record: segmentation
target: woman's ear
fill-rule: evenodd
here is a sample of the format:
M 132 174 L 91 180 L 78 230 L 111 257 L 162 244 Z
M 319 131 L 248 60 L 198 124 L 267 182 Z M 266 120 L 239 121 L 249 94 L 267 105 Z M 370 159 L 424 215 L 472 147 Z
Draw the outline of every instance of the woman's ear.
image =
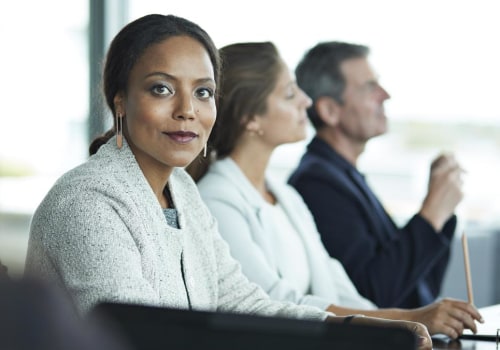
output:
M 256 117 L 250 118 L 246 117 L 242 119 L 244 120 L 242 121 L 246 122 L 245 128 L 247 131 L 254 132 L 258 132 L 260 129 L 260 125 Z
M 262 136 L 264 133 L 264 129 L 263 131 L 259 121 L 261 119 L 260 118 L 256 116 L 252 116 L 254 117 L 248 117 L 242 118 L 242 123 L 244 123 L 246 132 L 247 132 L 251 135 L 255 135 Z
M 118 115 L 124 116 L 125 114 L 125 110 L 123 94 L 121 92 L 116 94 L 113 100 L 115 114 Z
M 336 100 L 331 97 L 327 96 L 323 96 L 318 99 L 315 103 L 315 107 L 318 114 L 321 119 L 326 125 L 333 126 L 337 125 L 340 119 L 341 106 Z

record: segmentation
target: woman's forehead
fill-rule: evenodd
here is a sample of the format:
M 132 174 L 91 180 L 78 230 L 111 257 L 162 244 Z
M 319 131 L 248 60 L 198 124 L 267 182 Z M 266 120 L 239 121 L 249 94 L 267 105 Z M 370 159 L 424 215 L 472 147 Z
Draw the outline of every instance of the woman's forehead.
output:
M 144 72 L 154 72 L 165 73 L 173 76 L 180 75 L 187 75 L 197 79 L 214 79 L 214 68 L 208 52 L 202 43 L 188 36 L 183 35 L 170 37 L 147 48 L 137 61 L 132 71 L 137 73 L 144 74 Z

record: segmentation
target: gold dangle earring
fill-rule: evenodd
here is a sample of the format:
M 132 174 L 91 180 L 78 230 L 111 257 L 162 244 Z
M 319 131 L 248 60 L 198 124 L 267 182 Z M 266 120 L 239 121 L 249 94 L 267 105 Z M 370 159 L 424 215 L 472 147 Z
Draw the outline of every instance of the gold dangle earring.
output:
M 123 144 L 122 122 L 122 115 L 119 113 L 117 113 L 116 118 L 116 141 L 118 149 L 121 149 Z

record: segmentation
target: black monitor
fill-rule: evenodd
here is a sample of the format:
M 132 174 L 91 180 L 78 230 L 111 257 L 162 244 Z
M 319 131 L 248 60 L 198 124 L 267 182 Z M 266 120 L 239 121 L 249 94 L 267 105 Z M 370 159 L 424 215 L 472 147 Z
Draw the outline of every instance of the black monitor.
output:
M 91 314 L 111 321 L 129 342 L 134 350 L 186 350 L 190 349 L 244 350 L 297 350 L 301 349 L 316 350 L 328 349 L 371 350 L 413 350 L 417 348 L 416 336 L 408 330 L 402 329 L 355 325 L 335 324 L 326 322 L 226 313 L 199 311 L 192 311 L 146 306 L 109 303 L 97 305 Z

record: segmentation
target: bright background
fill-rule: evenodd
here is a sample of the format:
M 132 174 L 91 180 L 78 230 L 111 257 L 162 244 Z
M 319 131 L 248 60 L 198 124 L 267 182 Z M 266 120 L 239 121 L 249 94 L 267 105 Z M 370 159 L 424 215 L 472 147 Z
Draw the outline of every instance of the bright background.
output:
M 391 213 L 402 222 L 418 210 L 426 190 L 429 162 L 442 151 L 453 152 L 467 171 L 464 184 L 465 198 L 458 208 L 460 229 L 467 229 L 470 235 L 479 230 L 500 227 L 500 187 L 497 179 L 500 172 L 500 88 L 499 2 L 494 0 L 456 1 L 446 0 L 430 1 L 362 0 L 254 1 L 214 0 L 155 1 L 147 0 L 106 1 L 109 11 L 106 38 L 111 38 L 124 23 L 148 13 L 171 13 L 191 19 L 205 28 L 219 47 L 233 42 L 271 40 L 277 45 L 292 70 L 304 52 L 319 41 L 340 40 L 366 44 L 372 48 L 370 59 L 392 97 L 385 106 L 391 123 L 389 133 L 370 142 L 360 162 L 360 166 Z M 87 158 L 87 123 L 89 116 L 89 62 L 88 33 L 94 24 L 89 22 L 89 3 L 85 0 L 30 1 L 0 2 L 0 40 L 2 44 L 0 72 L 0 258 L 21 270 L 26 247 L 28 222 L 34 210 L 57 177 Z M 303 152 L 305 141 L 279 148 L 272 160 L 272 173 L 285 179 Z M 113 9 L 119 9 L 126 17 L 122 20 Z

